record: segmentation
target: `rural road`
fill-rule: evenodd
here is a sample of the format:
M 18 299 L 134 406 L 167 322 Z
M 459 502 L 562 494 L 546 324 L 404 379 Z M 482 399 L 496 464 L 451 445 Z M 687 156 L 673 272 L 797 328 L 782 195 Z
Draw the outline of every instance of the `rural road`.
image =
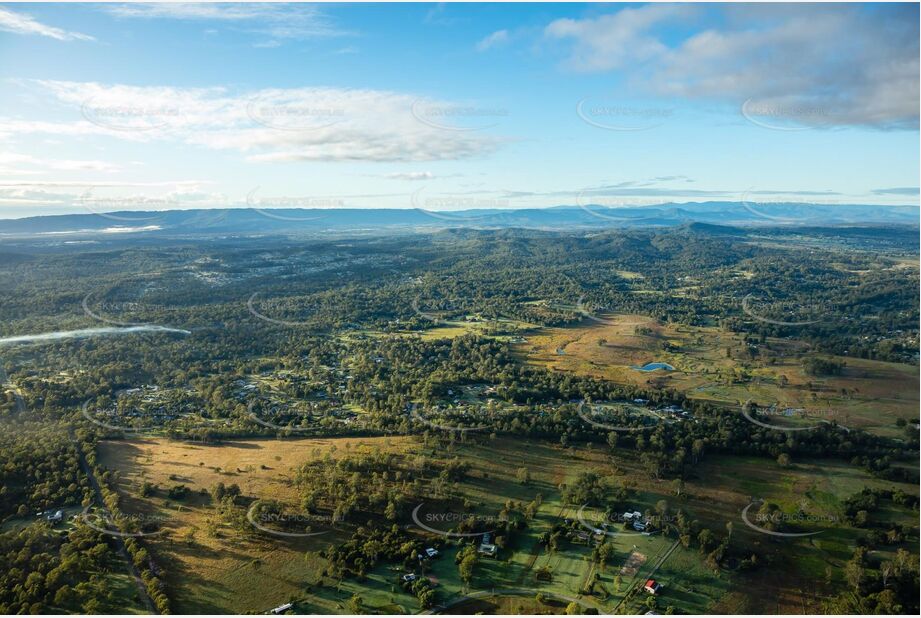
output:
M 118 552 L 128 566 L 129 573 L 134 579 L 138 589 L 139 597 L 145 604 L 150 614 L 158 614 L 156 607 L 147 592 L 146 586 L 140 576 L 140 574 L 133 562 L 125 546 L 124 541 L 121 537 L 114 535 L 110 535 L 114 540 Z M 80 464 L 86 474 L 93 489 L 97 502 L 105 508 L 100 485 L 87 461 L 86 460 L 82 449 L 73 432 L 73 428 L 69 428 L 70 435 L 77 449 Z
M 618 604 L 613 610 L 612 613 L 616 613 L 619 608 L 628 597 L 634 588 L 647 580 L 652 578 L 656 572 L 674 551 L 678 546 L 680 542 L 677 539 L 673 544 L 655 564 L 651 570 L 643 577 L 638 579 L 634 575 L 634 582 L 627 591 L 624 596 Z

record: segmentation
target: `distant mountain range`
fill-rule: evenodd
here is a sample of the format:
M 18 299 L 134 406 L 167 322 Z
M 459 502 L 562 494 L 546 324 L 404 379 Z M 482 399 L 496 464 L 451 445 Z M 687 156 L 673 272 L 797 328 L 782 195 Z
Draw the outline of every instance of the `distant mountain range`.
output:
M 170 235 L 289 233 L 317 233 L 325 231 L 362 232 L 386 229 L 497 228 L 529 228 L 557 230 L 567 228 L 610 228 L 668 226 L 702 223 L 736 226 L 785 226 L 899 224 L 916 225 L 920 222 L 918 205 L 901 206 L 789 203 L 704 202 L 613 208 L 589 205 L 581 207 L 563 206 L 536 209 L 492 209 L 439 212 L 416 209 L 258 209 L 249 208 L 111 212 L 45 216 L 0 220 L 0 236 L 129 234 Z

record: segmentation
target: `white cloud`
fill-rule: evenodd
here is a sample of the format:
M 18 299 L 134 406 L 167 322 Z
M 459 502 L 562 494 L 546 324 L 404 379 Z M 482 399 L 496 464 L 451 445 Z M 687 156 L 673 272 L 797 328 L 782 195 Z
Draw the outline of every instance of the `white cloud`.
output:
M 483 52 L 495 46 L 507 43 L 509 39 L 509 31 L 504 29 L 492 33 L 478 42 L 476 46 L 477 51 Z
M 888 188 L 874 189 L 870 192 L 875 195 L 886 195 L 909 196 L 918 196 L 921 191 L 918 187 L 897 187 L 893 188 Z
M 266 89 L 249 93 L 232 94 L 221 88 L 184 88 L 107 85 L 90 82 L 34 81 L 36 85 L 83 115 L 81 121 L 59 122 L 0 118 L 0 136 L 8 137 L 23 134 L 42 134 L 80 136 L 100 135 L 138 142 L 163 141 L 178 142 L 216 150 L 237 151 L 256 162 L 311 161 L 416 161 L 453 160 L 489 154 L 505 141 L 476 131 L 460 131 L 419 120 L 413 106 L 421 103 L 425 109 L 452 109 L 452 105 L 388 91 L 328 88 Z
M 0 206 L 18 206 L 22 208 L 56 206 L 61 208 L 54 212 L 97 212 L 105 210 L 156 210 L 166 208 L 201 208 L 228 206 L 231 202 L 224 194 L 209 192 L 202 189 L 210 183 L 192 180 L 152 182 L 86 181 L 51 180 L 47 181 L 14 180 L 0 181 Z M 50 214 L 44 208 L 34 214 Z M 29 213 L 17 212 L 17 217 Z
M 653 4 L 634 8 L 624 8 L 615 13 L 593 18 L 579 20 L 566 18 L 553 21 L 544 30 L 545 37 L 553 39 L 574 41 L 567 64 L 572 68 L 580 71 L 602 71 L 622 68 L 630 63 L 647 61 L 663 55 L 667 49 L 666 45 L 650 32 L 653 27 L 689 17 L 695 9 L 691 6 L 678 4 Z
M 0 6 L 0 30 L 20 34 L 28 34 L 48 37 L 62 41 L 80 40 L 85 41 L 95 41 L 94 37 L 77 32 L 68 31 L 39 22 L 29 15 L 12 11 Z
M 719 25 L 684 36 L 664 36 L 677 15 L 694 7 L 670 5 L 650 5 L 593 18 L 556 20 L 545 28 L 547 38 L 572 41 L 566 64 L 580 71 L 622 70 L 647 90 L 664 95 L 725 101 L 741 106 L 747 102 L 773 121 L 827 126 L 860 125 L 881 128 L 913 128 L 918 126 L 919 75 L 918 9 L 916 5 L 878 5 L 869 10 L 858 5 L 737 5 L 720 8 L 722 19 L 712 20 Z
M 303 39 L 319 37 L 341 36 L 351 33 L 335 28 L 318 6 L 306 4 L 256 3 L 134 3 L 105 5 L 101 8 L 120 18 L 153 19 L 168 19 L 190 21 L 224 22 L 236 25 L 245 30 L 279 39 Z
M 426 171 L 420 172 L 403 172 L 393 173 L 385 175 L 386 179 L 400 180 L 417 181 L 433 179 L 435 176 L 433 173 Z
M 53 171 L 87 171 L 114 172 L 120 170 L 120 166 L 108 162 L 93 160 L 77 160 L 38 158 L 30 155 L 6 152 L 0 152 L 0 173 L 15 174 L 19 173 L 26 174 L 37 174 L 44 170 Z M 36 170 L 22 169 L 23 164 L 27 167 L 37 167 L 42 169 Z

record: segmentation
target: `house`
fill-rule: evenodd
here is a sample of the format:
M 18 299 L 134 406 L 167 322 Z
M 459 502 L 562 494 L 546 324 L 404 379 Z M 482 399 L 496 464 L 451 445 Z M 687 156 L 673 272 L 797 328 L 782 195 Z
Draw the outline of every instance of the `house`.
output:
M 497 546 L 493 544 L 488 544 L 482 543 L 479 547 L 478 552 L 487 556 L 491 557 L 495 557 L 497 553 Z
M 276 615 L 281 614 L 293 607 L 293 603 L 286 603 L 271 610 L 270 613 Z
M 433 548 L 427 548 L 425 551 L 426 555 L 430 558 L 433 558 L 439 555 L 439 551 Z
M 497 546 L 491 543 L 491 535 L 487 531 L 483 536 L 481 543 L 478 549 L 478 553 L 486 555 L 491 557 L 495 557 L 497 552 Z
M 650 579 L 646 581 L 643 589 L 649 594 L 656 595 L 662 589 L 662 585 L 653 579 Z

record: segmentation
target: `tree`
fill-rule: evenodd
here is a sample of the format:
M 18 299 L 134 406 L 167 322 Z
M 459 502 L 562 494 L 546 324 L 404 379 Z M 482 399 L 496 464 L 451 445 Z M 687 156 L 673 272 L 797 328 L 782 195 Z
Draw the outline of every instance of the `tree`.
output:
M 476 549 L 473 545 L 465 545 L 458 553 L 455 560 L 458 565 L 459 575 L 468 586 L 474 575 L 474 571 L 478 561 L 478 555 Z
M 680 478 L 678 478 L 673 481 L 673 489 L 676 496 L 680 497 L 685 486 L 684 481 Z
M 530 482 L 530 474 L 529 469 L 525 467 L 522 467 L 517 469 L 517 479 L 519 483 L 525 485 Z
M 361 597 L 356 593 L 347 601 L 347 607 L 350 613 L 355 614 L 363 614 L 363 601 Z
M 472 554 L 465 557 L 461 562 L 459 566 L 459 575 L 464 582 L 469 585 L 472 580 L 477 562 L 477 558 L 475 554 Z
M 709 529 L 705 528 L 698 533 L 698 543 L 702 552 L 704 553 L 708 551 L 714 542 L 714 535 Z

